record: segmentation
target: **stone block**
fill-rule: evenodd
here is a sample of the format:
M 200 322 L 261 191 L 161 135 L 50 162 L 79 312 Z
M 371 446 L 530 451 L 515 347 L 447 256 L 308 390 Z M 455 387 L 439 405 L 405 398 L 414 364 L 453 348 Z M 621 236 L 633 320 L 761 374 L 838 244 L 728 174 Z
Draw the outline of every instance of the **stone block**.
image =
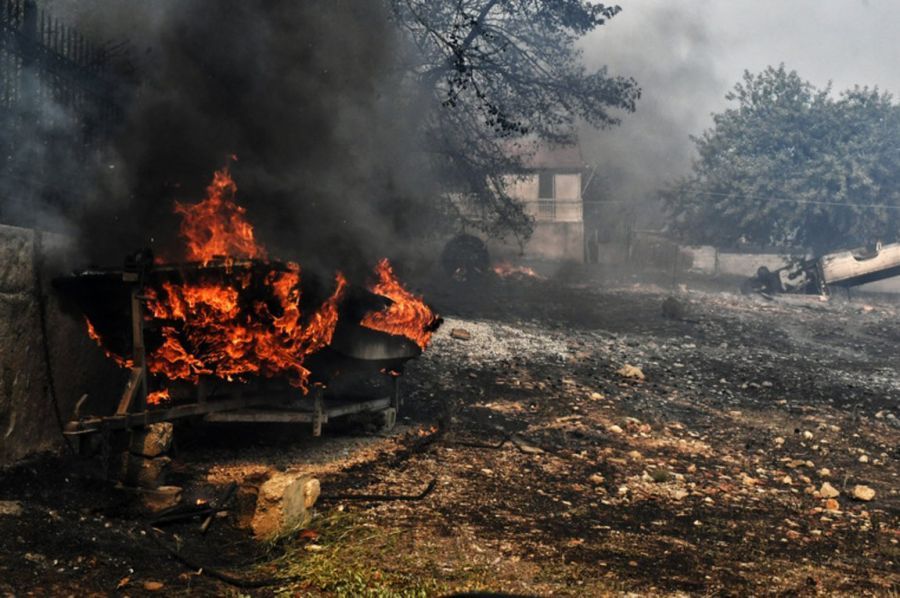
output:
M 164 456 L 150 459 L 134 455 L 129 455 L 127 459 L 127 469 L 124 480 L 127 485 L 153 489 L 165 484 L 171 459 Z
M 311 517 L 311 511 L 320 493 L 320 485 L 318 480 L 308 475 L 293 473 L 283 473 L 279 472 L 274 474 L 259 487 L 255 510 L 251 523 L 251 527 L 256 538 L 262 540 L 275 538 L 307 524 Z
M 169 422 L 151 424 L 143 429 L 133 431 L 131 439 L 130 450 L 133 454 L 151 458 L 158 457 L 166 453 L 170 450 L 173 438 L 174 428 L 173 424 Z

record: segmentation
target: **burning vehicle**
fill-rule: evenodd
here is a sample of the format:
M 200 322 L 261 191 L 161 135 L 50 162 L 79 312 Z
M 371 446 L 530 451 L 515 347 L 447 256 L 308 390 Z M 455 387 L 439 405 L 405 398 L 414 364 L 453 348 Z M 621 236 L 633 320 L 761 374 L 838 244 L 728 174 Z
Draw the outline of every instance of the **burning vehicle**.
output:
M 370 286 L 353 285 L 340 271 L 327 279 L 301 269 L 300 264 L 270 259 L 235 199 L 237 188 L 227 169 L 216 172 L 205 199 L 197 204 L 176 203 L 175 210 L 182 218 L 180 233 L 185 245 L 185 262 L 170 263 L 145 250 L 128 257 L 123 268 L 83 270 L 57 279 L 54 284 L 82 315 L 88 333 L 119 366 L 130 371 L 129 379 L 114 414 L 82 417 L 77 410 L 65 433 L 73 437 L 113 429 L 132 428 L 188 416 L 201 416 L 210 421 L 309 422 L 316 436 L 329 418 L 359 413 L 378 414 L 384 427 L 392 427 L 400 404 L 399 383 L 404 364 L 424 351 L 441 320 L 420 298 L 403 287 L 386 258 L 377 263 Z
M 864 247 L 827 254 L 814 259 L 795 258 L 784 267 L 771 271 L 764 266 L 759 268 L 756 275 L 746 280 L 741 287 L 742 292 L 747 293 L 757 292 L 771 294 L 783 293 L 828 295 L 831 287 L 841 287 L 848 288 L 893 277 L 900 274 L 900 243 L 883 245 L 879 242 L 870 247 Z

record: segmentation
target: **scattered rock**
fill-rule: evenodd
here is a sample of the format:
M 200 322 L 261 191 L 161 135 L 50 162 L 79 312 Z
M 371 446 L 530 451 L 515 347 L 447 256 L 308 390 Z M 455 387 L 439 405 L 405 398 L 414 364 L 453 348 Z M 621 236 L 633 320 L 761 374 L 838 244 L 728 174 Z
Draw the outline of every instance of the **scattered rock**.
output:
M 818 473 L 820 477 L 824 477 L 826 478 L 831 476 L 831 472 L 830 469 L 826 468 L 821 468 Z
M 686 489 L 678 489 L 672 491 L 671 495 L 674 500 L 679 501 L 687 497 L 689 493 Z
M 642 370 L 635 366 L 629 364 L 625 364 L 620 368 L 616 372 L 619 376 L 630 379 L 641 380 L 641 381 L 645 380 L 645 376 Z
M 615 424 L 613 424 L 606 427 L 607 431 L 611 433 L 618 434 L 619 434 L 623 433 L 623 429 L 619 426 Z
M 864 454 L 860 456 L 858 460 L 861 463 L 868 463 L 869 461 L 869 457 L 866 455 Z
M 466 341 L 471 340 L 472 336 L 468 330 L 460 328 L 455 328 L 450 331 L 450 336 L 455 339 L 460 340 Z
M 876 494 L 875 490 L 870 487 L 863 485 L 855 485 L 852 491 L 852 497 L 858 500 L 867 502 L 873 500 Z
M 154 581 L 145 581 L 143 584 L 143 588 L 144 590 L 153 592 L 161 590 L 165 587 L 162 582 Z
M 830 498 L 825 501 L 825 509 L 829 511 L 840 511 L 840 506 L 838 502 L 835 498 Z
M 22 514 L 23 510 L 21 502 L 17 501 L 9 501 L 5 500 L 0 502 L 0 515 L 14 516 L 18 516 Z
M 828 482 L 823 482 L 819 490 L 819 493 L 822 498 L 835 498 L 840 495 L 840 491 L 835 488 Z
M 598 473 L 593 473 L 589 478 L 590 482 L 595 485 L 601 485 L 605 482 L 605 478 L 602 474 Z

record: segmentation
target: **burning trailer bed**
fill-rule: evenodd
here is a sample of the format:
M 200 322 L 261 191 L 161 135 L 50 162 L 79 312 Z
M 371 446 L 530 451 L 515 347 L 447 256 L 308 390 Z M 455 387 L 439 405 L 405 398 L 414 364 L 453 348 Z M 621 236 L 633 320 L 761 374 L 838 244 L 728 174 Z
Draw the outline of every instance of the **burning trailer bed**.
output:
M 326 286 L 318 277 L 305 275 L 294 296 L 298 303 L 324 305 L 309 318 L 316 320 L 329 305 L 335 309 L 333 330 L 302 361 L 302 377 L 293 379 L 268 371 L 221 376 L 206 373 L 184 379 L 172 379 L 159 375 L 159 362 L 153 358 L 169 340 L 164 333 L 172 323 L 147 312 L 160 289 L 171 289 L 180 284 L 202 285 L 203 281 L 241 281 L 255 311 L 273 310 L 277 320 L 286 317 L 269 304 L 273 300 L 256 287 L 277 285 L 282 274 L 296 273 L 299 284 L 299 269 L 291 264 L 260 260 L 222 260 L 208 264 L 193 263 L 172 265 L 155 265 L 149 251 L 129 257 L 124 268 L 83 270 L 54 280 L 54 284 L 75 311 L 86 318 L 89 332 L 114 360 L 129 371 L 129 379 L 112 415 L 81 415 L 82 398 L 71 421 L 65 426 L 66 435 L 73 437 L 133 428 L 189 417 L 199 417 L 212 422 L 273 422 L 310 424 L 314 435 L 320 435 L 324 424 L 337 417 L 364 414 L 377 419 L 384 428 L 392 428 L 401 405 L 400 380 L 405 362 L 419 355 L 423 349 L 409 338 L 365 327 L 361 323 L 365 314 L 387 308 L 392 300 L 355 286 L 344 287 L 339 278 L 337 291 L 327 298 Z M 436 328 L 441 321 L 436 317 L 431 325 Z
M 883 280 L 900 275 L 900 242 L 884 245 L 878 243 L 873 247 L 864 247 L 827 254 L 813 259 L 795 259 L 782 268 L 772 271 L 765 267 L 760 267 L 755 276 L 746 280 L 742 286 L 742 292 L 813 294 L 827 295 L 831 287 L 842 287 L 848 289 L 855 286 Z

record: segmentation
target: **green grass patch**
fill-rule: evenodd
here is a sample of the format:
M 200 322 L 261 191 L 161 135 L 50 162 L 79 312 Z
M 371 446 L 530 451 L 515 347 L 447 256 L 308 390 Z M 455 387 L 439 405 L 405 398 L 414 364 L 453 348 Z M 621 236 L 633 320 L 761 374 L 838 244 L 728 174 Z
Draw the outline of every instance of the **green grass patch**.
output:
M 423 598 L 443 594 L 448 591 L 445 585 L 430 577 L 413 574 L 428 564 L 416 562 L 403 535 L 405 530 L 388 530 L 365 521 L 357 515 L 334 511 L 315 518 L 310 525 L 319 535 L 314 541 L 302 539 L 302 534 L 281 540 L 282 555 L 266 564 L 267 569 L 275 568 L 279 576 L 297 577 L 300 581 L 284 589 L 284 595 L 290 595 L 299 587 L 338 597 L 387 598 Z

